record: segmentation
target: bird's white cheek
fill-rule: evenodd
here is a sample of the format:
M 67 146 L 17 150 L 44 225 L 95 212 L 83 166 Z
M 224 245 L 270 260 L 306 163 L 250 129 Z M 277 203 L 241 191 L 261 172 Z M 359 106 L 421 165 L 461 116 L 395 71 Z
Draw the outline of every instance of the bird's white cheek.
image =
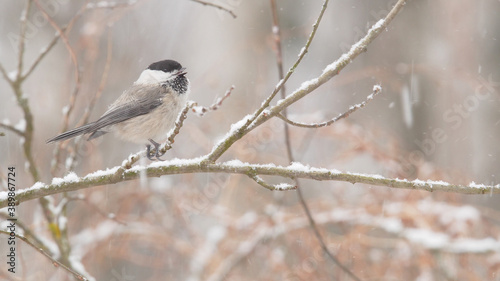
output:
M 134 82 L 134 84 L 155 84 L 163 82 L 167 80 L 168 80 L 171 75 L 162 71 L 146 69 L 141 74 L 137 81 Z

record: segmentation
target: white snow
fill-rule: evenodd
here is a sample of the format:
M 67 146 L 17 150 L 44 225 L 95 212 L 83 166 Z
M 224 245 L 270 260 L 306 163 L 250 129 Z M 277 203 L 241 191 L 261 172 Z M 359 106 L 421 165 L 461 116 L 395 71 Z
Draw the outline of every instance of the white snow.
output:
M 23 119 L 20 119 L 16 125 L 15 124 L 14 128 L 22 132 L 24 132 L 26 128 L 26 121 L 23 117 Z
M 287 190 L 294 189 L 295 186 L 292 185 L 287 183 L 281 183 L 274 186 L 276 190 L 280 191 L 284 190 Z
M 51 184 L 54 185 L 60 185 L 64 183 L 78 182 L 79 180 L 78 176 L 73 172 L 71 172 L 68 174 L 63 178 L 53 178 Z
M 308 80 L 303 82 L 300 86 L 295 92 L 296 92 L 308 89 L 311 85 L 317 84 L 319 82 L 318 78 L 314 78 L 310 80 Z
M 306 48 L 304 47 L 303 46 L 298 55 L 298 57 L 304 56 L 303 55 L 305 54 Z
M 449 242 L 450 238 L 445 234 L 437 232 L 432 231 L 427 229 L 407 228 L 403 233 L 406 239 L 414 243 L 420 244 L 426 248 L 431 249 L 437 249 L 444 248 Z
M 108 168 L 105 170 L 99 170 L 89 174 L 84 177 L 84 179 L 98 178 L 114 174 L 117 170 L 121 168 L 120 166 L 116 166 L 118 167 Z
M 496 239 L 490 237 L 482 239 L 476 239 L 464 238 L 458 239 L 452 243 L 448 247 L 448 251 L 456 253 L 485 253 L 493 251 L 498 252 L 500 251 L 500 242 Z
M 215 149 L 223 142 L 231 136 L 239 129 L 250 119 L 252 118 L 252 115 L 248 114 L 250 115 L 247 115 L 235 123 L 232 124 L 229 131 L 218 141 L 217 141 L 215 146 L 212 148 Z
M 236 168 L 236 167 L 240 168 L 238 167 L 242 167 L 244 166 L 249 165 L 249 163 L 245 163 L 240 160 L 236 159 L 232 160 L 231 160 L 224 162 L 225 165 L 232 166 Z
M 246 229 L 252 225 L 256 222 L 258 218 L 257 214 L 253 211 L 248 211 L 236 221 L 235 226 L 238 229 Z
M 66 107 L 65 105 L 62 109 L 62 114 L 65 115 L 67 114 L 70 108 L 67 104 Z
M 7 77 L 8 75 L 8 77 L 11 81 L 15 81 L 17 77 L 18 73 L 17 70 L 15 70 L 8 72 Z
M 477 184 L 473 181 L 469 183 L 469 187 L 474 188 L 476 188 L 483 189 L 487 187 L 483 184 Z
M 329 72 L 333 71 L 337 69 L 340 63 L 345 63 L 348 59 L 354 52 L 354 51 L 360 47 L 364 40 L 360 40 L 351 46 L 350 50 L 346 53 L 342 54 L 341 57 L 332 63 L 325 67 L 322 74 L 323 75 Z M 375 30 L 381 28 L 385 21 L 381 19 L 371 27 L 367 33 L 368 34 L 369 34 Z

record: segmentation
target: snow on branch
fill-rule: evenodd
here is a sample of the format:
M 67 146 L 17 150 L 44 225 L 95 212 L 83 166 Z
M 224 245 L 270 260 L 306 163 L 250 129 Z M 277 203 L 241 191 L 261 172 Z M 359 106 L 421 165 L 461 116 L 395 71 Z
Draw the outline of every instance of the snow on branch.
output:
M 256 110 L 246 122 L 243 122 L 214 147 L 206 161 L 214 162 L 222 156 L 232 144 L 240 139 L 249 132 L 265 122 L 281 113 L 283 110 L 312 92 L 335 76 L 359 55 L 367 50 L 368 45 L 375 40 L 382 31 L 384 30 L 405 4 L 405 0 L 399 0 L 394 6 L 385 18 L 378 21 L 368 30 L 367 34 L 351 47 L 349 51 L 341 56 L 341 57 L 324 68 L 322 74 L 318 77 L 305 82 L 297 89 L 292 93 L 283 99 L 279 100 L 277 104 L 269 109 L 266 109 L 276 94 L 293 72 L 303 56 L 304 56 L 318 26 L 327 3 L 325 0 L 321 13 L 313 27 L 313 31 L 310 36 L 305 46 L 299 54 L 299 58 L 294 66 L 289 70 L 284 79 L 280 80 L 272 94 L 265 100 L 260 108 Z
M 329 126 L 338 121 L 342 119 L 346 118 L 352 113 L 363 107 L 377 95 L 381 92 L 382 89 L 380 85 L 375 85 L 373 88 L 373 92 L 367 98 L 364 102 L 351 106 L 347 111 L 328 121 L 319 123 L 308 124 L 296 122 L 292 121 L 279 112 L 276 116 L 291 125 L 304 128 L 317 128 L 322 127 Z
M 451 184 L 443 181 L 394 179 L 377 175 L 343 172 L 332 169 L 310 167 L 301 163 L 295 162 L 288 166 L 277 166 L 273 164 L 256 164 L 244 163 L 238 160 L 220 163 L 207 163 L 203 157 L 191 159 L 174 159 L 166 161 L 152 163 L 147 166 L 135 166 L 129 169 L 124 169 L 122 165 L 103 171 L 98 171 L 79 178 L 74 172 L 69 174 L 64 178 L 54 178 L 51 184 L 37 182 L 32 187 L 19 191 L 16 196 L 17 203 L 34 199 L 53 194 L 72 191 L 90 187 L 116 183 L 138 179 L 143 172 L 148 177 L 158 177 L 166 175 L 194 173 L 221 173 L 246 175 L 252 177 L 263 175 L 283 177 L 291 179 L 296 178 L 324 181 L 335 181 L 383 186 L 400 189 L 420 190 L 432 192 L 439 191 L 452 192 L 466 194 L 477 194 L 500 193 L 500 185 L 489 185 L 477 184 L 473 182 L 468 185 L 461 185 Z M 0 208 L 7 206 L 7 192 L 0 192 Z

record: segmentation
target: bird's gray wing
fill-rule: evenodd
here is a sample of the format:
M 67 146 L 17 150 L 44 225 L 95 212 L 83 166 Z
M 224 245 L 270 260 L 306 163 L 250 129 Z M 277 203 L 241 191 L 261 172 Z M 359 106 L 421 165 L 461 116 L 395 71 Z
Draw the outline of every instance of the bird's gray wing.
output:
M 145 98 L 129 102 L 111 109 L 96 121 L 93 124 L 89 129 L 89 131 L 94 132 L 109 126 L 125 121 L 129 119 L 149 113 L 162 104 L 162 100 L 159 98 L 152 98 Z
M 139 98 L 120 103 L 112 107 L 102 116 L 96 121 L 68 131 L 61 134 L 48 140 L 47 143 L 69 139 L 81 135 L 91 133 L 89 140 L 100 136 L 107 133 L 106 127 L 125 121 L 129 119 L 149 113 L 162 104 L 162 98 L 165 93 L 160 90 L 151 92 L 143 91 L 139 94 Z

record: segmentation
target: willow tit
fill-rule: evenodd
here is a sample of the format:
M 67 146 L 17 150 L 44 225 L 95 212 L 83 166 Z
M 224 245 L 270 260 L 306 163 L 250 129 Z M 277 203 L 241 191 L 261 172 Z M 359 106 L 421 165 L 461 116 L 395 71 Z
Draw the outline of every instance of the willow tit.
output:
M 152 64 L 142 72 L 138 80 L 115 101 L 110 105 L 108 110 L 96 121 L 68 131 L 49 139 L 47 143 L 65 140 L 84 134 L 90 134 L 87 140 L 94 139 L 107 133 L 112 132 L 123 140 L 136 143 L 145 143 L 147 147 L 147 157 L 151 160 L 155 157 L 160 160 L 159 144 L 153 140 L 164 140 L 168 132 L 174 125 L 177 116 L 185 105 L 190 89 L 185 69 L 177 62 L 173 60 L 163 60 Z M 151 155 L 151 146 L 148 142 L 154 146 L 156 151 L 155 155 Z

